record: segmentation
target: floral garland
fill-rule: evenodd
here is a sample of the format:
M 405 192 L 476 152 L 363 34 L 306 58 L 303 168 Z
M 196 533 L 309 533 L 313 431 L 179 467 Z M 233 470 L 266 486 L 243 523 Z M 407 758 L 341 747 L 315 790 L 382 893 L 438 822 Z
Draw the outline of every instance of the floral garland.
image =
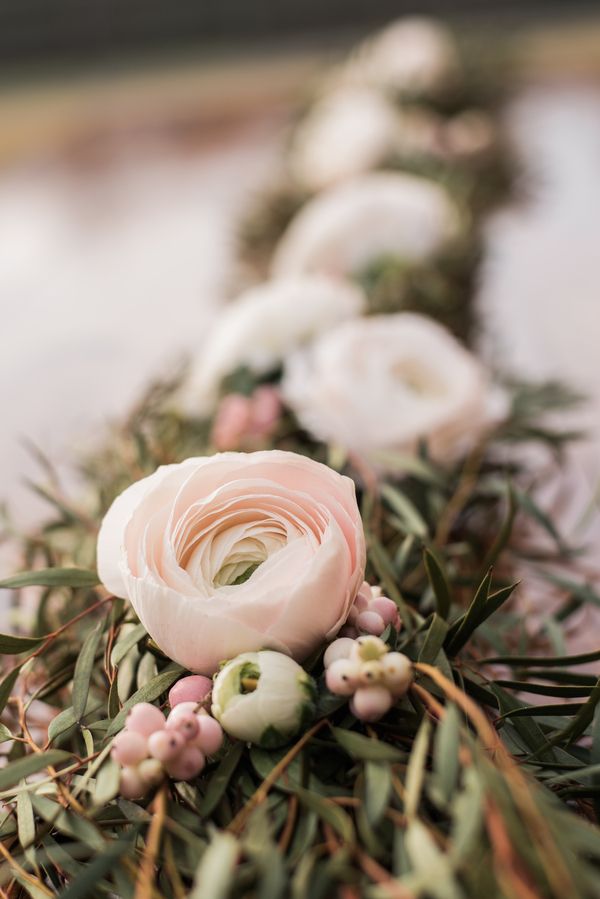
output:
M 550 429 L 546 415 L 576 399 L 559 386 L 498 384 L 460 340 L 472 332 L 446 315 L 456 290 L 471 316 L 471 298 L 439 261 L 461 242 L 473 245 L 481 209 L 469 187 L 461 198 L 422 175 L 432 160 L 472 187 L 498 160 L 495 119 L 467 102 L 460 58 L 450 35 L 433 23 L 407 19 L 364 44 L 332 78 L 289 142 L 289 169 L 307 201 L 293 221 L 269 233 L 271 281 L 252 287 L 226 309 L 188 377 L 155 385 L 81 470 L 88 489 L 79 505 L 63 494 L 51 468 L 43 493 L 55 511 L 40 531 L 22 536 L 24 572 L 0 583 L 16 591 L 37 590 L 35 620 L 25 636 L 0 635 L 5 664 L 0 686 L 5 765 L 0 769 L 0 888 L 4 895 L 158 897 L 465 897 L 597 897 L 600 833 L 597 827 L 600 687 L 595 676 L 571 670 L 600 659 L 600 651 L 569 656 L 563 634 L 577 607 L 600 599 L 577 575 L 577 552 L 536 502 L 533 489 L 574 435 Z M 565 592 L 554 616 L 535 623 L 522 614 L 522 594 L 533 577 Z M 418 178 L 407 161 L 407 147 L 422 163 Z M 536 445 L 535 469 L 518 447 Z M 435 295 L 442 311 L 437 317 L 422 298 Z M 372 125 L 352 144 L 356 121 Z

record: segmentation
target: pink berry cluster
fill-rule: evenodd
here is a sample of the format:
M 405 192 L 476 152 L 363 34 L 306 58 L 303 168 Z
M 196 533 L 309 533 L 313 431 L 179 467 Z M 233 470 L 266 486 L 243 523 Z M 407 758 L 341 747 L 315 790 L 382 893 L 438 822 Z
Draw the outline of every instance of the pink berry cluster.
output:
M 120 781 L 120 793 L 125 799 L 140 799 L 153 787 L 162 782 L 167 775 L 175 780 L 189 780 L 197 776 L 204 769 L 206 756 L 215 754 L 222 745 L 223 733 L 220 724 L 200 707 L 210 694 L 211 683 L 208 678 L 192 676 L 181 680 L 173 687 L 169 695 L 171 710 L 166 719 L 162 711 L 150 703 L 138 703 L 129 711 L 124 729 L 114 738 L 111 754 L 113 759 L 122 766 Z
M 350 709 L 357 718 L 367 722 L 376 721 L 386 714 L 395 702 L 406 693 L 412 681 L 412 663 L 408 657 L 398 652 L 390 652 L 388 646 L 378 636 L 369 635 L 356 638 L 340 637 L 328 646 L 324 656 L 325 676 L 327 687 L 332 693 L 349 698 Z
M 396 603 L 391 599 L 383 595 L 382 588 L 378 586 L 371 586 L 364 580 L 351 608 L 345 625 L 340 632 L 340 636 L 355 638 L 361 633 L 380 636 L 388 625 L 392 625 L 397 631 L 402 627 Z

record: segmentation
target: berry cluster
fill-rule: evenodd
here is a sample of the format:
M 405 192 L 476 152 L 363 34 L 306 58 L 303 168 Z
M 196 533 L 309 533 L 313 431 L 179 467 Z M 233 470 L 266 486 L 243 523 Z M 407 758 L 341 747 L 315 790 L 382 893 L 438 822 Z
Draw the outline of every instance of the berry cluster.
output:
M 369 722 L 378 720 L 391 708 L 395 701 L 406 693 L 412 681 L 412 665 L 409 657 L 397 652 L 390 652 L 388 646 L 378 637 L 370 635 L 356 638 L 342 637 L 331 643 L 324 654 L 325 678 L 328 689 L 334 694 L 350 697 L 350 709 L 357 718 Z
M 120 793 L 125 799 L 141 799 L 149 789 L 163 781 L 166 775 L 180 781 L 193 779 L 203 770 L 206 757 L 215 754 L 222 745 L 223 732 L 219 723 L 200 707 L 197 700 L 175 702 L 170 695 L 172 710 L 166 719 L 160 709 L 150 703 L 139 703 L 132 708 L 127 717 L 125 727 L 114 739 L 111 754 L 113 759 L 122 766 L 120 782 Z
M 350 610 L 346 624 L 340 632 L 341 636 L 355 638 L 361 633 L 380 636 L 388 625 L 392 625 L 397 631 L 402 627 L 396 603 L 391 599 L 383 595 L 382 588 L 378 586 L 372 586 L 364 581 Z

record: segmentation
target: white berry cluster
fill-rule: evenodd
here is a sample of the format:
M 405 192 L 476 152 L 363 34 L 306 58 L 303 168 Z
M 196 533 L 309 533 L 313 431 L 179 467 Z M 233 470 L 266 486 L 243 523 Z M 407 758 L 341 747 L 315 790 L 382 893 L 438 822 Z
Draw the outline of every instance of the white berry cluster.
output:
M 347 621 L 339 635 L 353 638 L 362 633 L 380 636 L 388 625 L 392 625 L 398 631 L 401 626 L 401 622 L 396 604 L 393 600 L 385 596 L 380 586 L 371 586 L 365 580 L 358 593 L 350 610 Z
M 173 708 L 166 719 L 160 709 L 149 703 L 137 703 L 130 711 L 124 728 L 114 739 L 111 754 L 113 759 L 122 766 L 120 781 L 120 793 L 125 799 L 141 799 L 148 790 L 162 782 L 167 775 L 178 781 L 189 780 L 197 776 L 204 768 L 206 756 L 216 753 L 223 742 L 223 732 L 219 723 L 204 711 L 197 712 L 198 702 L 181 702 Z
M 325 678 L 328 689 L 335 694 L 349 697 L 350 710 L 358 718 L 367 722 L 376 721 L 389 711 L 395 701 L 406 693 L 412 681 L 412 664 L 409 658 L 401 653 L 389 651 L 389 647 L 379 637 L 369 635 L 356 638 L 342 637 L 331 643 L 324 654 Z

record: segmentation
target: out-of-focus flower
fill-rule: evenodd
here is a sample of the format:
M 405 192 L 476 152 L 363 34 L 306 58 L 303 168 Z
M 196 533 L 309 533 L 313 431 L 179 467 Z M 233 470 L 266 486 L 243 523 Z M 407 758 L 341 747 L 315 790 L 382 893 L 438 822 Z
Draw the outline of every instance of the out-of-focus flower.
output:
M 269 385 L 259 386 L 250 397 L 235 393 L 225 395 L 219 405 L 212 428 L 211 441 L 215 448 L 220 451 L 243 449 L 250 450 L 259 448 L 273 434 L 281 415 L 281 401 L 277 389 Z
M 264 373 L 276 367 L 290 351 L 343 320 L 360 314 L 366 305 L 363 293 L 355 286 L 336 279 L 314 275 L 274 280 L 249 289 L 224 309 L 206 338 L 203 348 L 194 364 L 184 398 L 185 404 L 195 411 L 209 411 L 213 408 L 221 381 L 239 367 L 245 366 L 255 373 Z
M 394 149 L 398 132 L 398 115 L 393 105 L 380 92 L 364 87 L 343 87 L 327 93 L 315 104 L 304 121 L 297 128 L 290 151 L 290 170 L 295 179 L 310 190 L 317 191 L 377 167 Z
M 421 262 L 434 254 L 459 232 L 459 213 L 444 188 L 428 179 L 403 173 L 377 172 L 359 177 L 329 189 L 308 202 L 293 220 L 279 242 L 274 255 L 273 274 L 279 278 L 317 272 L 338 276 L 359 274 L 372 263 L 389 256 L 397 257 L 407 262 Z
M 350 60 L 342 74 L 343 81 L 355 84 L 363 84 L 390 90 L 399 94 L 424 95 L 434 93 L 456 79 L 460 66 L 455 42 L 450 31 L 438 22 L 418 17 L 411 17 L 396 21 L 359 47 Z
M 220 662 L 243 652 L 269 647 L 301 659 L 340 630 L 364 577 L 365 539 L 353 481 L 305 456 L 275 450 L 251 453 L 224 453 L 160 467 L 154 474 L 130 486 L 114 502 L 103 521 L 98 540 L 98 571 L 105 586 L 117 595 L 129 599 L 148 632 L 167 655 L 190 670 L 207 675 L 215 672 Z
M 281 745 L 299 732 L 313 718 L 316 689 L 311 677 L 292 659 L 281 653 L 270 651 L 261 651 L 252 653 L 244 653 L 227 663 L 218 674 L 214 682 L 212 713 L 229 735 L 242 740 L 270 747 Z
M 363 318 L 343 325 L 321 338 L 304 351 L 293 355 L 286 364 L 282 386 L 283 396 L 306 429 L 318 439 L 340 446 L 381 465 L 386 450 L 415 451 L 420 440 L 426 440 L 431 454 L 439 462 L 449 462 L 470 450 L 484 433 L 504 413 L 504 399 L 491 388 L 487 374 L 477 359 L 470 353 L 443 327 L 426 317 L 410 313 L 401 314 Z

